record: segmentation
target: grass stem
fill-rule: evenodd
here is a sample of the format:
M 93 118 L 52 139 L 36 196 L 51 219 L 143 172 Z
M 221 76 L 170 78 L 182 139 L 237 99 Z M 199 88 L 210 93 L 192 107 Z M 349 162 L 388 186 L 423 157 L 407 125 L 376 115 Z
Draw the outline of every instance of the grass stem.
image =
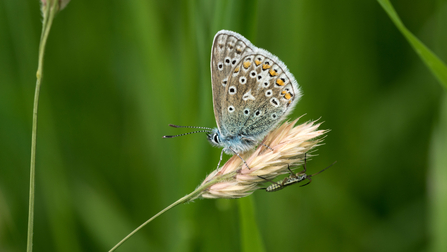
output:
M 42 77 L 43 73 L 43 61 L 46 43 L 54 17 L 59 8 L 58 1 L 51 1 L 51 5 L 43 5 L 42 7 L 43 21 L 42 30 L 39 47 L 38 66 L 36 77 L 37 78 L 36 82 L 34 99 L 33 110 L 32 130 L 31 149 L 30 172 L 29 195 L 28 225 L 27 236 L 27 252 L 31 252 L 33 244 L 34 215 L 35 187 L 35 174 L 36 152 L 37 126 L 39 97 Z

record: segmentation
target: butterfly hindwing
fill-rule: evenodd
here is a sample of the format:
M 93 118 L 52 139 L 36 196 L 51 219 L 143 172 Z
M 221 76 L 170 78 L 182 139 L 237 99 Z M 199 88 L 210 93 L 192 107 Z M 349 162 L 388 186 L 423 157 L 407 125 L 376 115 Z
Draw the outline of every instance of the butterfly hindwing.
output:
M 290 112 L 301 94 L 292 75 L 288 71 L 283 64 L 279 63 L 277 58 L 264 50 L 258 48 L 257 53 L 245 56 L 239 64 L 235 66 L 229 78 L 224 97 L 221 104 L 222 116 L 222 125 L 225 125 L 229 135 L 234 136 L 240 135 L 258 141 L 267 133 Z

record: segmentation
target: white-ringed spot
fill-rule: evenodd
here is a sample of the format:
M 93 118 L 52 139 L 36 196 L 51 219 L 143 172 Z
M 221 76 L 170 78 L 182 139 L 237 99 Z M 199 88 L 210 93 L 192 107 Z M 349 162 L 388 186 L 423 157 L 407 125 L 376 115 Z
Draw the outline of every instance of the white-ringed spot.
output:
M 246 84 L 247 80 L 246 77 L 242 76 L 239 78 L 239 82 L 242 84 Z
M 235 111 L 235 110 L 234 106 L 229 106 L 228 109 L 229 112 L 231 113 Z
M 228 57 L 226 57 L 224 61 L 225 64 L 228 65 L 230 64 L 230 60 L 232 60 Z
M 272 96 L 273 93 L 272 90 L 268 89 L 270 90 L 268 90 L 265 92 L 265 96 L 268 97 Z
M 255 78 L 256 74 L 257 74 L 255 70 L 254 70 L 250 72 L 250 76 L 251 78 Z
M 229 94 L 232 95 L 236 94 L 237 92 L 237 90 L 235 86 L 230 86 L 229 89 Z
M 279 106 L 279 102 L 277 98 L 272 98 L 270 101 L 270 102 L 274 107 L 278 107 Z

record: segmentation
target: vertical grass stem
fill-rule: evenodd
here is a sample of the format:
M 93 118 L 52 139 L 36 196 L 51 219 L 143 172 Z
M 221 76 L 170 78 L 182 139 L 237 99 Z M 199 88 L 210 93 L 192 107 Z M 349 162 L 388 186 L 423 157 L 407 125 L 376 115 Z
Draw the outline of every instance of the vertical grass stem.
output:
M 42 7 L 43 21 L 42 30 L 39 47 L 38 58 L 38 67 L 36 75 L 37 80 L 36 81 L 33 110 L 32 132 L 31 147 L 30 174 L 29 195 L 28 225 L 27 236 L 27 252 L 31 252 L 33 244 L 34 211 L 35 187 L 35 174 L 36 152 L 37 125 L 38 111 L 38 105 L 43 69 L 43 62 L 45 47 L 52 23 L 55 15 L 59 8 L 59 1 L 52 1 L 48 4 L 43 4 Z

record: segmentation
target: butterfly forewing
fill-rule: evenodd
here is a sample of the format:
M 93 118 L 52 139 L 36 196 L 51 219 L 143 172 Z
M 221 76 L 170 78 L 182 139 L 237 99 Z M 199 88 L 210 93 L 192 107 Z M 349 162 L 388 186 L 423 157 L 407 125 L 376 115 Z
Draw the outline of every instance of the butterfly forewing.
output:
M 225 95 L 226 89 L 228 86 L 228 79 L 232 71 L 234 71 L 235 66 L 239 64 L 243 56 L 249 53 L 253 53 L 253 47 L 250 42 L 238 34 L 230 31 L 220 31 L 215 36 L 212 48 L 211 63 L 212 86 L 213 94 L 213 100 L 214 112 L 217 125 L 221 133 L 225 134 L 226 130 L 222 123 L 222 100 Z

